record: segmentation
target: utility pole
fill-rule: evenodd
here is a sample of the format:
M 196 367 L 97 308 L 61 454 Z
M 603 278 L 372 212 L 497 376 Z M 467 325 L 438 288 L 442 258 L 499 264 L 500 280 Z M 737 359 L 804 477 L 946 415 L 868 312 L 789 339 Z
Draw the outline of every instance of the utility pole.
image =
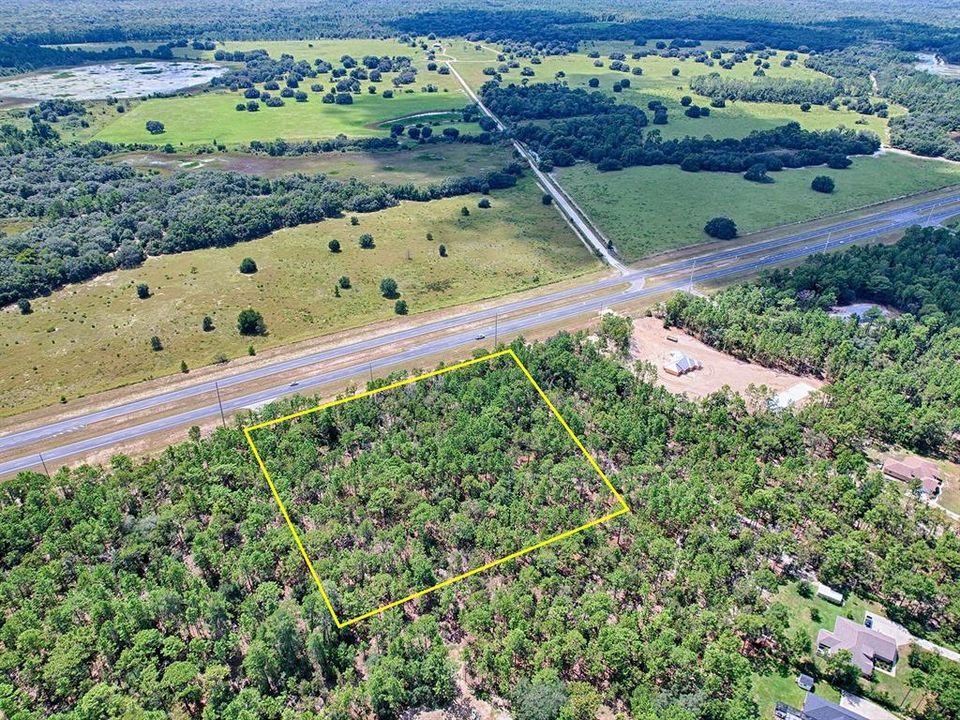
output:
M 223 428 L 225 428 L 225 417 L 223 408 L 222 403 L 221 395 L 220 394 L 218 381 L 215 381 L 215 386 L 218 403 Z
M 44 471 L 48 478 L 49 480 L 50 478 L 50 474 L 48 469 L 45 463 L 45 461 L 42 455 L 42 453 L 38 453 L 38 456 L 40 460 L 43 467 Z
M 828 249 L 832 234 L 832 229 L 829 233 L 828 231 L 828 236 L 824 244 L 824 253 Z
M 494 348 L 496 348 L 498 343 L 498 313 L 495 313 L 495 339 Z

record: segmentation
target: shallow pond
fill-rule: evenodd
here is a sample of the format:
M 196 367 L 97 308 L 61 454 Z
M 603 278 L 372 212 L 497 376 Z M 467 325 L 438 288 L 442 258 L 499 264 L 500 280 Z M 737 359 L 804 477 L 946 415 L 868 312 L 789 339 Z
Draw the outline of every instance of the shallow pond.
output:
M 140 62 L 116 62 L 79 66 L 18 76 L 0 83 L 0 96 L 24 98 L 38 100 L 57 98 L 70 98 L 80 100 L 104 99 L 109 97 L 126 98 L 143 97 L 159 92 L 165 93 L 204 84 L 225 72 L 227 67 L 213 63 L 205 63 L 149 60 Z
M 960 66 L 947 63 L 936 55 L 931 53 L 917 53 L 919 60 L 916 66 L 919 69 L 927 71 L 944 77 L 950 79 L 960 79 Z

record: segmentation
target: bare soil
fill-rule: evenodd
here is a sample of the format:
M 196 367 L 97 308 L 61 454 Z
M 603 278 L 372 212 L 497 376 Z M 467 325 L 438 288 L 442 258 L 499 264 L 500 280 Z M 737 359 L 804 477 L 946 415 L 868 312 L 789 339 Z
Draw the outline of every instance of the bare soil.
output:
M 727 386 L 738 393 L 746 395 L 750 386 L 764 386 L 774 395 L 802 381 L 818 389 L 825 383 L 815 378 L 795 375 L 739 360 L 715 349 L 676 329 L 664 329 L 662 321 L 651 316 L 635 319 L 634 332 L 631 343 L 630 356 L 633 361 L 644 360 L 656 366 L 658 382 L 670 392 L 698 399 Z M 679 377 L 671 376 L 663 368 L 671 353 L 678 351 L 699 360 L 704 367 Z M 667 336 L 677 338 L 678 342 L 668 341 Z

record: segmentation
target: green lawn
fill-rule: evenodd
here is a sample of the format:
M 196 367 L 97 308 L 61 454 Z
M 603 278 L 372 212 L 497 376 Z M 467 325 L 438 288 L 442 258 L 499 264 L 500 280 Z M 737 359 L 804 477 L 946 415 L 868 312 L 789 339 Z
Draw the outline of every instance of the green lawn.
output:
M 632 261 L 663 251 L 709 241 L 703 230 L 705 222 L 715 216 L 729 216 L 737 223 L 741 235 L 782 224 L 813 219 L 902 195 L 960 183 L 960 166 L 938 161 L 892 155 L 856 158 L 849 169 L 836 171 L 822 167 L 791 170 L 770 174 L 776 181 L 771 184 L 756 184 L 730 173 L 687 173 L 674 166 L 632 167 L 618 172 L 600 173 L 587 163 L 556 170 L 556 176 L 589 216 L 612 241 L 625 260 Z M 809 189 L 812 178 L 821 174 L 829 175 L 836 180 L 836 190 L 828 196 Z
M 776 702 L 781 701 L 798 709 L 802 709 L 804 703 L 806 692 L 797 685 L 796 680 L 798 673 L 794 672 L 783 675 L 774 673 L 767 675 L 753 674 L 754 695 L 759 705 L 760 717 L 765 720 L 773 718 L 773 713 Z M 815 684 L 814 692 L 818 695 L 834 702 L 840 702 L 840 692 L 825 682 L 821 681 Z
M 14 305 L 0 311 L 0 351 L 3 355 L 0 406 L 5 414 L 55 403 L 63 393 L 68 399 L 119 385 L 178 372 L 181 359 L 194 368 L 210 363 L 219 352 L 231 357 L 244 356 L 251 339 L 238 336 L 236 321 L 239 310 L 252 306 L 263 313 L 270 335 L 251 341 L 258 348 L 271 347 L 394 318 L 394 302 L 381 297 L 378 284 L 383 277 L 394 277 L 411 314 L 465 303 L 538 286 L 599 269 L 600 265 L 573 234 L 553 207 L 544 206 L 533 179 L 528 177 L 515 188 L 491 193 L 491 209 L 478 209 L 479 195 L 449 198 L 425 203 L 408 202 L 376 213 L 360 215 L 357 227 L 345 218 L 282 230 L 267 237 L 228 248 L 200 250 L 151 258 L 139 269 L 116 271 L 32 301 L 33 313 L 21 316 Z M 248 255 L 256 260 L 260 270 L 251 276 L 238 273 L 239 262 Z M 356 240 L 362 232 L 374 235 L 376 248 L 361 251 Z M 334 287 L 342 274 L 350 278 L 353 286 L 334 297 Z M 147 282 L 153 297 L 139 301 L 134 285 Z M 212 316 L 217 330 L 203 333 L 200 322 L 205 314 Z M 326 245 L 334 237 L 342 243 L 342 253 L 332 255 Z M 165 350 L 151 353 L 150 336 L 160 336 Z M 437 247 L 445 243 L 449 257 L 440 258 Z M 460 214 L 463 206 L 471 208 L 468 218 Z

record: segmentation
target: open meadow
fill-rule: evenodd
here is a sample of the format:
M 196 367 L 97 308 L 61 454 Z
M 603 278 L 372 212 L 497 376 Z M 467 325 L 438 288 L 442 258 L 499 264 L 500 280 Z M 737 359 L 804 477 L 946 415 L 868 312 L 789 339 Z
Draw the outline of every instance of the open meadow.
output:
M 253 140 L 270 140 L 281 137 L 288 140 L 332 138 L 342 134 L 352 137 L 384 136 L 388 133 L 384 123 L 424 113 L 460 110 L 467 104 L 466 96 L 453 76 L 427 70 L 426 52 L 395 40 L 339 40 L 289 41 L 220 43 L 215 51 L 190 51 L 204 60 L 213 60 L 217 51 L 231 52 L 264 49 L 276 60 L 285 54 L 312 64 L 319 58 L 338 68 L 344 55 L 359 61 L 365 56 L 409 57 L 417 73 L 415 82 L 394 87 L 391 82 L 395 75 L 387 72 L 379 83 L 361 79 L 359 92 L 353 94 L 353 104 L 345 105 L 321 102 L 323 95 L 330 91 L 337 79 L 328 73 L 304 79 L 301 88 L 308 97 L 303 103 L 287 97 L 281 107 L 262 107 L 256 112 L 238 111 L 235 106 L 246 102 L 242 91 L 235 92 L 225 88 L 206 88 L 173 96 L 128 101 L 121 104 L 94 103 L 85 119 L 87 127 L 73 127 L 67 137 L 78 140 L 100 140 L 117 143 L 141 143 L 170 144 L 176 148 L 212 144 L 245 144 Z M 164 132 L 152 135 L 146 128 L 148 120 L 163 123 Z M 383 97 L 386 90 L 393 91 L 393 97 Z M 323 90 L 312 90 L 314 85 L 322 86 Z M 255 87 L 264 91 L 264 82 Z
M 411 314 L 531 288 L 601 268 L 552 207 L 542 206 L 534 180 L 526 177 L 516 187 L 490 194 L 491 209 L 478 209 L 479 195 L 448 198 L 425 203 L 408 202 L 373 214 L 360 215 L 356 226 L 348 217 L 282 230 L 260 239 L 226 248 L 152 257 L 140 268 L 115 271 L 33 301 L 33 313 L 21 316 L 14 305 L 0 312 L 1 349 L 4 359 L 0 405 L 7 414 L 101 390 L 179 371 L 181 360 L 194 367 L 210 364 L 216 356 L 236 357 L 246 353 L 248 346 L 271 347 L 395 317 L 393 299 L 383 298 L 378 285 L 385 276 L 394 278 Z M 269 335 L 252 338 L 238 335 L 237 314 L 250 306 L 263 314 Z M 243 257 L 253 257 L 259 270 L 244 276 L 237 270 Z M 372 234 L 376 248 L 359 249 L 358 236 Z M 138 300 L 135 285 L 146 282 L 152 296 Z M 200 326 L 205 315 L 211 316 L 216 329 L 205 333 Z M 331 239 L 339 240 L 343 251 L 333 254 L 326 246 Z M 158 335 L 164 350 L 153 353 L 149 339 Z M 334 292 L 341 276 L 349 277 L 350 287 Z M 439 245 L 446 245 L 448 257 L 440 257 Z
M 764 184 L 751 182 L 734 173 L 708 172 L 688 173 L 675 166 L 631 167 L 616 172 L 600 173 L 592 166 L 582 163 L 555 171 L 558 180 L 605 235 L 612 240 L 623 259 L 632 261 L 667 250 L 712 241 L 703 231 L 704 224 L 713 217 L 724 216 L 734 220 L 741 235 L 784 224 L 814 219 L 900 196 L 960 183 L 960 165 L 890 154 L 877 157 L 856 157 L 849 169 L 829 170 L 824 167 L 793 169 L 771 174 L 774 183 Z M 809 184 L 817 175 L 828 175 L 836 181 L 836 189 L 829 195 L 812 191 Z
M 282 156 L 230 152 L 189 155 L 178 153 L 172 155 L 156 152 L 131 152 L 113 156 L 111 161 L 128 164 L 141 170 L 168 173 L 182 171 L 219 170 L 257 175 L 272 178 L 294 173 L 321 174 L 342 179 L 357 178 L 369 182 L 429 184 L 442 178 L 463 177 L 501 169 L 513 159 L 511 153 L 504 144 L 439 143 L 430 145 L 416 145 L 399 150 L 369 152 L 351 151 Z

